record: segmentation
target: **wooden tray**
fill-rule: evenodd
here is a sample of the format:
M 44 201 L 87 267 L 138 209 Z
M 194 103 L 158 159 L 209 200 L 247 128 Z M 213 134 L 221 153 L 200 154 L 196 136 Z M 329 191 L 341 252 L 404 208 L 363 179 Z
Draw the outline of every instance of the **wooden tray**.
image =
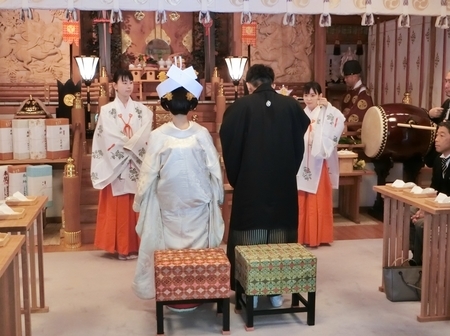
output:
M 435 200 L 430 200 L 426 199 L 425 202 L 427 204 L 437 208 L 446 208 L 450 209 L 450 203 L 440 203 L 433 201 Z
M 418 198 L 435 198 L 437 196 L 437 192 L 422 194 L 415 194 L 407 190 L 403 190 L 403 192 L 407 195 L 411 197 Z
M 394 186 L 393 188 L 392 183 L 387 183 L 385 186 L 391 190 L 394 191 L 398 192 L 409 191 L 413 188 L 411 187 L 404 188 L 406 187 L 399 188 L 395 187 Z
M 6 245 L 8 242 L 10 238 L 10 233 L 0 233 L 0 247 L 6 246 Z
M 8 206 L 27 206 L 36 204 L 38 199 L 37 198 L 36 196 L 27 196 L 27 199 L 29 200 L 24 201 L 13 199 L 13 200 L 6 198 L 6 200 L 5 201 Z
M 4 220 L 19 219 L 23 218 L 25 215 L 25 209 L 23 208 L 16 208 L 13 210 L 17 213 L 13 214 L 1 214 L 0 212 L 0 220 Z

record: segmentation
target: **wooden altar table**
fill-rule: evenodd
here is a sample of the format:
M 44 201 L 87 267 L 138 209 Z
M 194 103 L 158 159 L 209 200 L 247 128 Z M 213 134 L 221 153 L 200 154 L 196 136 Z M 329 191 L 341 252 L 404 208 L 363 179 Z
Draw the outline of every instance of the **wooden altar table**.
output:
M 6 246 L 0 247 L 0 335 L 21 336 L 22 334 L 21 312 L 20 305 L 20 287 L 19 264 L 19 259 L 18 255 L 25 241 L 25 236 L 11 236 Z M 29 310 L 26 320 L 30 321 Z M 30 326 L 27 328 L 31 330 Z
M 384 216 L 383 221 L 384 225 L 382 267 L 394 265 L 399 266 L 404 259 L 408 259 L 409 249 L 410 206 L 415 206 L 423 210 L 425 214 L 424 221 L 423 261 L 422 272 L 421 299 L 421 308 L 417 320 L 421 322 L 450 320 L 450 208 L 439 208 L 428 204 L 425 198 L 412 197 L 404 193 L 385 186 L 373 186 L 374 190 L 382 195 L 384 199 Z M 384 291 L 384 285 L 383 280 L 379 291 Z M 435 197 L 427 199 L 431 200 Z
M 338 211 L 341 215 L 347 218 L 356 223 L 360 224 L 360 187 L 362 179 L 362 176 L 367 174 L 367 172 L 363 170 L 353 170 L 352 172 L 344 173 L 340 173 L 339 178 L 339 190 Z
M 44 279 L 43 256 L 43 219 L 47 197 L 45 196 L 37 196 L 37 203 L 32 205 L 16 207 L 12 206 L 11 208 L 25 208 L 25 215 L 22 219 L 0 220 L 0 232 L 13 232 L 19 234 L 25 235 L 27 243 L 22 246 L 21 256 L 22 264 L 22 273 L 23 279 L 30 285 L 23 288 L 23 298 L 24 304 L 23 308 L 26 313 L 29 308 L 32 313 L 41 313 L 48 312 L 49 308 L 45 304 Z M 36 221 L 37 234 L 35 239 L 35 223 Z M 38 273 L 36 276 L 36 258 L 37 262 Z M 37 285 L 39 290 L 39 304 L 38 302 Z M 37 257 L 35 250 L 37 244 Z M 30 303 L 30 295 L 31 297 L 31 306 Z

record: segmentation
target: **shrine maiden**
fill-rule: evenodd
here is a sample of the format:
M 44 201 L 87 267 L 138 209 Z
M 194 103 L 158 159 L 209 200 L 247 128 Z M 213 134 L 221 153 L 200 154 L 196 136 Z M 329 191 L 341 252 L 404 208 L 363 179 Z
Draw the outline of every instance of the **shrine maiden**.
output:
M 130 97 L 133 89 L 133 74 L 128 70 L 118 69 L 114 75 L 113 79 L 116 96 L 115 100 L 101 108 L 93 140 L 91 167 L 91 178 L 94 188 L 100 189 L 96 229 L 94 245 L 99 248 L 111 253 L 116 253 L 120 260 L 135 259 L 139 248 L 139 240 L 135 230 L 138 215 L 132 209 L 141 164 L 145 154 L 151 130 L 153 113 L 141 103 L 133 101 Z
M 299 208 L 299 224 L 298 239 L 299 243 L 306 244 L 313 247 L 325 243 L 333 243 L 333 210 L 332 189 L 337 189 L 339 182 L 339 165 L 336 147 L 344 128 L 345 118 L 341 112 L 330 104 L 322 95 L 322 90 L 318 82 L 310 82 L 305 84 L 303 98 L 306 105 L 305 111 L 310 120 L 310 124 L 304 136 L 305 152 L 297 177 Z

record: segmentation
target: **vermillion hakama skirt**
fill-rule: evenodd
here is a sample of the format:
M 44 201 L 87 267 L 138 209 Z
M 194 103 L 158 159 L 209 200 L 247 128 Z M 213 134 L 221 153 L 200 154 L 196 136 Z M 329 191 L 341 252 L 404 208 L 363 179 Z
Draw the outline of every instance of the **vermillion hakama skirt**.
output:
M 108 252 L 112 253 L 116 252 L 123 255 L 127 255 L 131 253 L 137 253 L 139 249 L 139 238 L 135 229 L 138 218 L 138 213 L 134 212 L 132 208 L 134 198 L 134 194 L 128 194 L 117 196 L 112 196 L 112 187 L 109 185 L 100 191 L 99 198 L 97 220 L 94 244 L 97 247 Z
M 298 242 L 315 248 L 321 244 L 333 242 L 333 203 L 332 188 L 327 166 L 325 160 L 324 162 L 318 186 L 317 194 L 314 194 L 302 191 L 298 191 L 299 219 Z

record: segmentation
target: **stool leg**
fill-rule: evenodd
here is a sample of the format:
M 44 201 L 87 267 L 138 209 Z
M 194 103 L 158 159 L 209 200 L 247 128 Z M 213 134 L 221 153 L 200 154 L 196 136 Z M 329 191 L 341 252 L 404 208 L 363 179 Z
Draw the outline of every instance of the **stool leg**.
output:
M 217 299 L 216 304 L 217 302 L 217 314 L 222 314 L 223 312 L 223 299 Z
M 307 324 L 310 325 L 315 325 L 315 305 L 316 293 L 314 292 L 308 292 L 308 298 L 307 317 Z
M 245 327 L 246 331 L 253 331 L 254 329 L 254 318 L 253 295 L 246 295 L 246 314 L 247 322 Z
M 223 321 L 223 325 L 222 334 L 229 334 L 230 332 L 230 299 L 228 298 L 226 298 L 221 300 L 222 301 Z
M 157 327 L 157 335 L 164 335 L 164 324 L 163 309 L 164 305 L 160 302 L 156 302 L 156 309 Z
M 241 300 L 240 302 L 243 292 L 243 291 L 242 287 L 238 281 L 236 281 L 235 284 L 235 309 L 236 311 L 240 311 L 242 309 Z
M 299 307 L 299 294 L 297 293 L 292 293 L 292 301 L 291 306 L 294 307 Z

